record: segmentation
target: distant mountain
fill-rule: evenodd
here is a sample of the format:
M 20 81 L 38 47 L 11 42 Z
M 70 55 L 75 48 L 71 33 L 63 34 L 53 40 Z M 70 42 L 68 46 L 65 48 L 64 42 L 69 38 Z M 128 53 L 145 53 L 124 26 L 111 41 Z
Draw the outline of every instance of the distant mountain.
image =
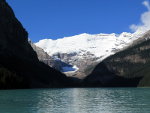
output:
M 132 33 L 134 34 L 123 32 L 125 33 L 119 34 L 121 35 L 115 34 L 94 34 L 96 35 L 86 34 L 86 33 L 70 37 L 66 37 L 61 39 L 54 40 L 50 39 L 45 39 L 38 41 L 40 42 L 35 43 L 35 45 L 41 48 L 46 52 L 47 52 L 49 56 L 53 58 L 55 60 L 59 60 L 69 65 L 64 67 L 60 66 L 61 68 L 61 70 L 60 71 L 65 73 L 65 74 L 69 76 L 73 76 L 81 79 L 85 78 L 87 75 L 91 73 L 91 72 L 98 63 L 109 56 L 112 55 L 126 47 L 132 44 L 133 41 L 137 39 L 140 35 L 135 33 Z
M 71 80 L 66 77 L 65 75 L 56 70 L 51 68 L 47 65 L 39 61 L 36 54 L 28 42 L 28 34 L 21 24 L 16 18 L 13 11 L 12 10 L 5 0 L 0 0 L 0 89 L 24 88 L 32 88 L 61 87 L 67 87 L 69 83 Z M 46 54 L 43 56 L 39 56 L 39 58 L 45 57 L 46 59 L 47 55 Z
M 42 40 L 35 44 L 28 40 L 28 34 L 21 24 L 16 18 L 13 11 L 9 5 L 7 4 L 5 0 L 0 0 L 0 89 L 33 88 L 41 88 L 64 87 L 79 87 L 83 86 L 90 87 L 109 87 L 118 86 L 116 87 L 127 86 L 150 86 L 150 73 L 149 69 L 150 61 L 150 31 L 144 34 L 132 33 L 123 33 L 119 35 L 115 34 L 98 34 L 94 35 L 86 34 L 82 34 L 71 37 L 66 37 L 62 39 L 55 40 L 47 39 Z M 72 77 L 66 77 L 65 74 L 68 76 L 74 76 Z M 80 78 L 81 80 L 74 78 L 75 77 Z M 56 71 L 55 69 L 60 70 Z M 66 73 L 62 74 L 61 72 Z
M 113 55 L 107 58 L 97 65 L 90 75 L 85 78 L 85 83 L 89 86 L 132 86 L 150 86 L 150 31 L 148 31 L 141 37 L 133 42 L 134 43 L 124 50 Z
M 33 49 L 37 54 L 38 59 L 42 62 L 59 71 L 63 71 L 65 69 L 62 67 L 73 67 L 71 65 L 67 64 L 66 63 L 61 61 L 62 60 L 56 59 L 48 55 L 47 52 L 46 52 L 41 48 L 37 46 L 33 43 L 32 42 L 30 39 L 29 42 L 31 46 Z

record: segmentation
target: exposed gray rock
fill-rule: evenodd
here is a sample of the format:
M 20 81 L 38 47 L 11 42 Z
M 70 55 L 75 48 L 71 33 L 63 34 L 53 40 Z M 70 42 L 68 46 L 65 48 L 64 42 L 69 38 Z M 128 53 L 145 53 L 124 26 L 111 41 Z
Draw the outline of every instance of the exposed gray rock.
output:
M 68 76 L 70 76 L 82 79 L 86 77 L 87 75 L 91 73 L 91 72 L 94 68 L 99 62 L 98 58 L 94 55 L 88 52 L 87 53 L 81 56 L 80 57 L 78 53 L 60 53 L 53 55 L 53 57 L 59 59 L 67 64 L 72 65 L 70 66 L 75 66 L 78 68 L 74 71 L 69 71 L 67 72 L 66 70 L 65 74 Z

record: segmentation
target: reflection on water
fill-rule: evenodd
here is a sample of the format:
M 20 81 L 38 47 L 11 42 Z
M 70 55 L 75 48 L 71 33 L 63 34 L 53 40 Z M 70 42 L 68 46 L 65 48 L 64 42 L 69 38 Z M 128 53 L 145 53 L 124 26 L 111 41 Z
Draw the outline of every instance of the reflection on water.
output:
M 0 91 L 0 113 L 148 113 L 150 110 L 150 100 L 149 102 L 150 96 L 150 89 L 146 88 L 112 88 L 108 89 L 100 88 L 72 88 L 68 89 L 56 89 L 26 90 L 12 90 Z

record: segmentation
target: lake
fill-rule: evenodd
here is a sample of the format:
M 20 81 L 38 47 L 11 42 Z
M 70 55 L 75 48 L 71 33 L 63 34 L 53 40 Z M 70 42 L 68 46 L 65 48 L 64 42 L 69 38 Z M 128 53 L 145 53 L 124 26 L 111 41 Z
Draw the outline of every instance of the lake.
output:
M 150 89 L 148 88 L 69 88 L 63 89 L 42 89 L 20 90 L 1 90 L 0 93 L 0 113 L 149 113 L 150 111 Z

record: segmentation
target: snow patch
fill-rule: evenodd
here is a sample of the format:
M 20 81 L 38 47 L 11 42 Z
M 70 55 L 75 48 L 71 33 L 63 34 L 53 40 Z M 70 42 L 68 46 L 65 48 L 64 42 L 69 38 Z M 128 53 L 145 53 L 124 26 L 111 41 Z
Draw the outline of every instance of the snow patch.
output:
M 120 34 L 111 33 L 113 34 L 102 34 L 104 33 L 99 34 L 95 34 L 93 35 L 85 33 L 82 34 L 69 37 L 65 37 L 60 39 L 55 40 L 49 39 L 45 39 L 41 40 L 35 44 L 41 48 L 51 56 L 52 56 L 57 53 L 68 53 L 66 54 L 72 53 L 76 53 L 80 56 L 81 56 L 88 52 L 94 55 L 96 56 L 94 57 L 98 57 L 105 56 L 101 58 L 103 59 L 115 53 L 114 49 L 118 50 L 123 48 L 129 45 L 135 40 L 138 38 L 138 35 L 133 33 L 134 34 L 130 33 L 124 32 Z
M 69 66 L 71 67 L 67 66 L 66 67 L 62 67 L 62 72 L 65 72 L 63 73 L 68 72 L 76 72 L 78 70 L 77 66 L 72 66 L 74 67 Z

